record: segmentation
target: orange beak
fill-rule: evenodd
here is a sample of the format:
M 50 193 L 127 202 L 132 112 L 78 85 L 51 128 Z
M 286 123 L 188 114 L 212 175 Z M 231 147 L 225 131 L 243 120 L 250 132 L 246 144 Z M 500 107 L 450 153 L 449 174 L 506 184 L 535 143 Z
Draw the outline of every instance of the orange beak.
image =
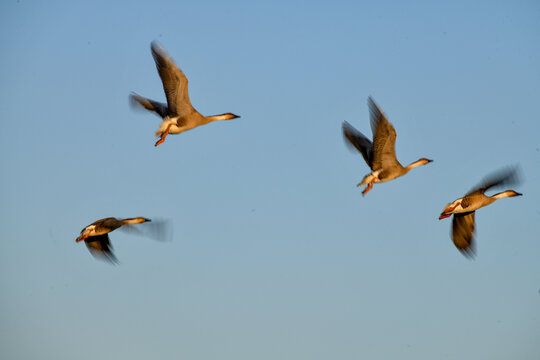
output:
M 449 217 L 453 214 L 451 213 L 443 213 L 445 212 L 441 213 L 440 218 L 439 216 L 439 220 Z

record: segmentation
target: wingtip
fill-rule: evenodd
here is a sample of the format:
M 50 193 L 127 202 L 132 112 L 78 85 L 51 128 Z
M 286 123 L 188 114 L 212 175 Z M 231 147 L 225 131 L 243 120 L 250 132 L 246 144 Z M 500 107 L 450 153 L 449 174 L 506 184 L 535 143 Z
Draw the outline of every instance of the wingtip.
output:
M 379 107 L 377 103 L 375 102 L 374 98 L 370 95 L 367 100 L 369 108 L 370 107 L 374 107 L 378 109 L 379 109 Z
M 476 256 L 476 253 L 474 248 L 470 247 L 468 248 L 458 249 L 464 257 L 470 260 L 470 261 L 474 261 Z
M 136 99 L 140 97 L 137 93 L 133 92 L 130 92 L 129 96 L 128 94 L 128 99 L 132 102 L 136 102 Z
M 155 40 L 151 42 L 151 51 L 154 57 L 158 56 L 159 57 L 167 59 L 171 58 L 170 57 L 170 56 L 163 46 L 156 40 Z

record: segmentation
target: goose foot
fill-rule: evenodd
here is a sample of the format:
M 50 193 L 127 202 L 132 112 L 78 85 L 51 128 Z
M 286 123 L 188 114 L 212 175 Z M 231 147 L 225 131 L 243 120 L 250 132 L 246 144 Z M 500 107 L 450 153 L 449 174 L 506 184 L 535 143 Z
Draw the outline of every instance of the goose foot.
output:
M 366 193 L 370 191 L 373 187 L 373 184 L 375 183 L 371 182 L 370 182 L 368 186 L 362 191 L 362 195 L 365 196 Z
M 462 203 L 460 202 L 455 205 L 456 206 L 446 208 L 444 209 L 439 218 L 439 220 L 443 219 L 444 218 L 450 217 L 453 213 L 452 212 Z
M 166 131 L 163 133 L 162 134 L 160 140 L 158 140 L 155 144 L 156 147 L 165 141 L 165 139 L 169 132 L 172 125 L 172 123 L 168 125 Z

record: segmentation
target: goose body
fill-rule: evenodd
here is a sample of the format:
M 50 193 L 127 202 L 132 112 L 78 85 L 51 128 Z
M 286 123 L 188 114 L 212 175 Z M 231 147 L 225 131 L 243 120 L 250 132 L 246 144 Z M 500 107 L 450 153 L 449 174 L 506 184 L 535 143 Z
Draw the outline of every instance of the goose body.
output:
M 464 196 L 446 205 L 439 217 L 439 220 L 454 215 L 452 222 L 452 239 L 456 248 L 466 256 L 473 257 L 475 253 L 475 211 L 490 204 L 501 198 L 519 196 L 523 195 L 513 190 L 508 190 L 489 196 L 485 195 L 486 191 L 493 187 L 501 186 L 517 182 L 517 174 L 515 169 L 506 170 L 490 176 Z
M 188 80 L 184 73 L 177 66 L 172 58 L 155 40 L 151 45 L 151 49 L 167 100 L 167 104 L 148 99 L 134 93 L 130 97 L 133 103 L 157 114 L 162 118 L 162 122 L 155 134 L 156 137 L 160 137 L 155 146 L 162 144 L 168 134 L 177 134 L 214 121 L 221 120 L 228 120 L 240 117 L 236 115 L 229 113 L 211 116 L 205 116 L 201 114 L 193 107 L 189 98 L 188 89 Z
M 363 196 L 372 188 L 374 183 L 386 182 L 406 174 L 412 169 L 418 166 L 424 165 L 433 161 L 425 158 L 421 158 L 407 166 L 403 167 L 396 158 L 395 149 L 396 132 L 393 126 L 388 120 L 384 114 L 371 97 L 367 99 L 370 112 L 370 119 L 373 136 L 373 142 L 347 122 L 344 122 L 342 126 L 344 136 L 350 145 L 351 145 L 359 151 L 368 165 L 372 170 L 371 174 L 366 175 L 363 179 L 357 186 L 368 185 L 362 192 Z
M 109 233 L 125 225 L 142 223 L 152 221 L 149 219 L 141 217 L 122 219 L 117 219 L 113 217 L 109 217 L 97 221 L 85 227 L 81 232 L 79 237 L 77 237 L 76 242 L 84 241 L 87 247 L 93 256 L 116 263 L 117 259 L 113 253 L 108 234 Z

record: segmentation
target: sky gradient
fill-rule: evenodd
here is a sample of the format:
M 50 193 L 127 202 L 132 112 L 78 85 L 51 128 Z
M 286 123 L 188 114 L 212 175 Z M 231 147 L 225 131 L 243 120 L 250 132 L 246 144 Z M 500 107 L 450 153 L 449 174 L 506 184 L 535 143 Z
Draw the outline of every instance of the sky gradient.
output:
M 0 166 L 0 358 L 7 359 L 295 359 L 538 359 L 540 352 L 540 46 L 540 5 L 537 1 L 373 2 L 244 1 L 48 2 L 4 1 L 0 7 L 0 99 Z M 166 99 L 149 48 L 154 39 L 161 43 L 188 77 L 191 102 L 204 116 L 232 112 L 242 118 L 214 123 L 168 138 L 157 149 L 153 145 L 159 117 L 129 107 L 130 91 L 160 101 Z M 346 147 L 340 129 L 344 120 L 371 137 L 367 98 L 372 95 L 397 130 L 397 159 L 404 165 L 423 157 L 435 160 L 394 181 L 375 185 L 365 198 L 355 185 L 370 171 L 360 155 Z M 474 262 L 462 256 L 450 241 L 450 219 L 436 220 L 445 205 L 466 193 L 490 172 L 519 163 L 523 175 L 521 184 L 513 188 L 525 196 L 500 200 L 477 212 L 477 256 Z M 110 235 L 120 266 L 95 260 L 75 238 L 84 226 L 107 216 L 169 219 L 175 229 L 172 242 L 161 242 L 116 231 Z

